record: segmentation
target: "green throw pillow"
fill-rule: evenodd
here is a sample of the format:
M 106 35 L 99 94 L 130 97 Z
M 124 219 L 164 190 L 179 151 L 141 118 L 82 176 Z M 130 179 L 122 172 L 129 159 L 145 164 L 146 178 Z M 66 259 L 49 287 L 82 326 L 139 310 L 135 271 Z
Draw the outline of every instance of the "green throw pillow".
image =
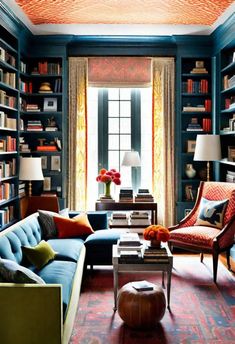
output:
M 228 202 L 228 200 L 222 200 L 214 201 L 206 199 L 202 197 L 200 203 L 198 216 L 196 221 L 195 226 L 208 226 L 220 229 L 222 229 L 225 210 Z
M 22 249 L 23 253 L 29 261 L 32 264 L 38 269 L 40 269 L 45 265 L 51 260 L 55 258 L 56 253 L 52 248 L 46 241 L 42 240 L 39 244 L 33 247 L 26 247 L 22 246 Z

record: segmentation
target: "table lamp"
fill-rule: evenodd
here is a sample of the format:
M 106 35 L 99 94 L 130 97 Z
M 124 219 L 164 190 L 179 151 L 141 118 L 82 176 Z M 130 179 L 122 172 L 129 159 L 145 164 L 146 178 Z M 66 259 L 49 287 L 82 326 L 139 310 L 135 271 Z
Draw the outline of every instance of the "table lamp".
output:
M 124 153 L 124 156 L 122 162 L 122 166 L 128 166 L 132 168 L 139 167 L 141 166 L 141 164 L 139 152 L 135 151 L 128 151 Z M 137 183 L 136 181 L 137 177 L 135 173 L 135 175 L 135 186 Z
M 42 174 L 41 158 L 39 157 L 22 157 L 20 158 L 19 175 L 19 180 L 28 181 L 29 181 L 29 197 L 33 196 L 32 195 L 32 181 L 35 181 L 44 180 L 43 173 Z
M 211 135 L 205 134 L 207 135 L 197 135 L 196 142 L 194 157 L 195 162 L 196 161 L 207 161 L 207 181 L 211 180 L 210 179 L 210 161 L 216 161 L 221 159 L 221 153 L 220 136 L 218 135 Z

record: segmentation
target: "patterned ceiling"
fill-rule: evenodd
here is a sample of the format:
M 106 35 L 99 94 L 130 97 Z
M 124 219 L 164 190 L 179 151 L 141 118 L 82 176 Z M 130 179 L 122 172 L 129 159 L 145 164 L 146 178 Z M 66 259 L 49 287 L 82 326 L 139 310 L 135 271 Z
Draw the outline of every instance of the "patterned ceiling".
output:
M 49 0 L 14 0 L 21 8 L 34 25 L 45 24 L 171 24 L 175 25 L 177 24 L 212 25 L 234 1 L 232 0 L 139 0 Z

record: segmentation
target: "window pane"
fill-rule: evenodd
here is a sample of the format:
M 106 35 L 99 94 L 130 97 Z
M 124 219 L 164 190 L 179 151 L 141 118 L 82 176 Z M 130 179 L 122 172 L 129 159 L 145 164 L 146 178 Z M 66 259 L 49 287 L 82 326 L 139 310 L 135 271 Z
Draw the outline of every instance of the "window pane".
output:
M 121 88 L 120 91 L 120 100 L 130 100 L 131 98 L 131 89 L 123 88 Z
M 108 121 L 108 130 L 109 134 L 112 133 L 119 133 L 119 119 L 117 118 L 109 118 Z
M 108 116 L 111 117 L 119 117 L 119 102 L 117 101 L 109 101 L 108 104 Z
M 117 88 L 112 88 L 108 89 L 108 99 L 111 100 L 118 100 L 119 98 L 119 89 Z
M 131 119 L 129 118 L 121 118 L 120 121 L 120 133 L 125 134 L 123 133 L 130 134 L 131 134 Z
M 113 169 L 113 168 L 117 170 L 118 172 L 119 170 L 119 152 L 117 151 L 109 151 L 108 154 L 108 159 L 109 165 L 108 163 L 109 168 L 108 166 L 109 169 Z
M 120 149 L 123 150 L 131 150 L 131 135 L 120 135 Z
M 121 101 L 120 104 L 120 116 L 123 117 L 130 117 L 131 115 L 131 103 L 128 101 Z
M 118 150 L 119 148 L 119 135 L 109 135 L 108 138 L 108 149 L 110 150 L 114 149 L 112 150 Z

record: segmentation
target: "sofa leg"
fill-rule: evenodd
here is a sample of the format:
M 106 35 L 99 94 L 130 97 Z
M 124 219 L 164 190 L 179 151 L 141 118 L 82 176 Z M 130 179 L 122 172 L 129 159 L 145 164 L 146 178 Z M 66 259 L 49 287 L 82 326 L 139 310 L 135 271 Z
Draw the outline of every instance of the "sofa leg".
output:
M 202 254 L 204 253 L 200 253 L 200 258 L 201 264 L 203 261 L 204 255 Z
M 227 250 L 226 251 L 226 256 L 228 269 L 231 270 L 230 257 L 230 249 L 229 249 Z
M 213 252 L 213 277 L 214 283 L 216 283 L 217 277 L 218 260 L 218 256 L 219 256 L 217 252 Z

